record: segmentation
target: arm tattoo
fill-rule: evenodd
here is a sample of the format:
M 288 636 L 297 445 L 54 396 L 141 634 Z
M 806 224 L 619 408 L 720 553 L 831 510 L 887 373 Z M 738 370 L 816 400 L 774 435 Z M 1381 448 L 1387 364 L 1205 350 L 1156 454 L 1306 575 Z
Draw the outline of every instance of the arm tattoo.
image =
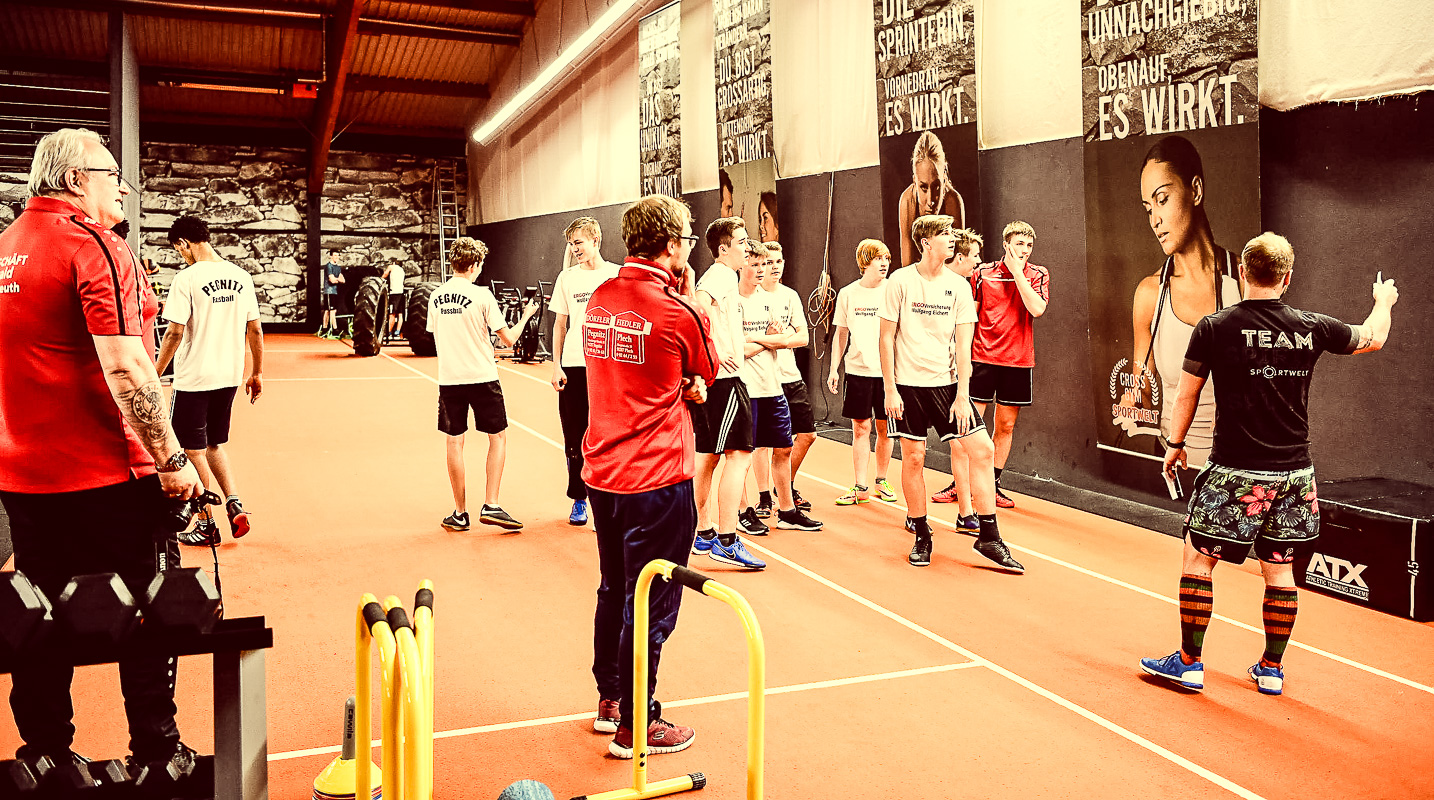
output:
M 123 393 L 119 397 L 121 410 L 127 421 L 142 440 L 148 443 L 152 452 L 159 452 L 168 440 L 170 433 L 169 419 L 166 414 L 162 391 L 159 383 L 152 382 Z
M 1373 336 L 1371 327 L 1366 325 L 1358 325 L 1353 326 L 1356 337 L 1356 343 L 1355 350 L 1361 350 L 1370 347 L 1373 341 Z

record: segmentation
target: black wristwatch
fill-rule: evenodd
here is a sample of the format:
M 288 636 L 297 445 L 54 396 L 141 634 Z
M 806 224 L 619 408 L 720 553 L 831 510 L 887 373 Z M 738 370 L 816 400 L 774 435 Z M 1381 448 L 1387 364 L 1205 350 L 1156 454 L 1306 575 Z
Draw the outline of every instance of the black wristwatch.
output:
M 1168 442 L 1167 445 L 1170 449 L 1175 450 L 1184 449 L 1186 445 L 1186 442 L 1183 441 L 1179 442 Z
M 155 463 L 157 473 L 174 473 L 181 470 L 190 463 L 186 454 L 182 449 L 177 451 L 168 459 L 162 463 Z

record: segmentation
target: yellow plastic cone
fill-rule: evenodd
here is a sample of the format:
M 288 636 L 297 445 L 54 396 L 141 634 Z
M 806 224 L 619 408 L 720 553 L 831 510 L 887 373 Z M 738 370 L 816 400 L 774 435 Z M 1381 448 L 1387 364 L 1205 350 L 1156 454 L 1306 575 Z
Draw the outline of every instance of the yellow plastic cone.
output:
M 355 698 L 351 697 L 346 700 L 342 750 L 341 755 L 324 768 L 314 781 L 313 800 L 356 800 L 355 785 Z M 370 793 L 372 800 L 381 800 L 381 774 L 376 766 L 370 773 L 372 786 Z

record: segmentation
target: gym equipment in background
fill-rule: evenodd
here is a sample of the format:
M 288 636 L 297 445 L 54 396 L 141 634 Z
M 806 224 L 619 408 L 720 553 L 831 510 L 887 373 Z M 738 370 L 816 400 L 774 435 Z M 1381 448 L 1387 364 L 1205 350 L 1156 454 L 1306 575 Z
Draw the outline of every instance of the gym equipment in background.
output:
M 355 711 L 354 787 L 372 785 L 372 763 L 370 759 L 372 642 L 378 642 L 381 680 L 381 796 L 390 800 L 431 800 L 433 780 L 433 583 L 424 579 L 417 590 L 412 621 L 396 596 L 386 597 L 381 606 L 373 594 L 363 594 L 359 601 L 356 628 L 356 697 L 360 699 Z
M 436 344 L 432 334 L 427 329 L 429 302 L 433 293 L 442 284 L 435 282 L 423 282 L 412 288 L 408 300 L 407 313 L 402 325 L 402 332 L 414 355 L 422 357 L 436 357 Z
M 632 787 L 578 797 L 572 800 L 633 800 L 663 796 L 706 787 L 707 779 L 701 772 L 649 783 L 646 776 L 648 754 L 647 737 L 649 706 L 648 685 L 650 626 L 650 593 L 653 580 L 658 576 L 724 602 L 739 615 L 747 638 L 749 654 L 747 800 L 760 800 L 763 796 L 765 693 L 765 651 L 760 626 L 749 603 L 736 591 L 698 572 L 662 559 L 654 559 L 643 568 L 637 580 L 633 604 L 634 613 L 633 716 Z
M 382 348 L 388 315 L 388 285 L 380 276 L 364 278 L 355 295 L 354 304 L 352 345 L 356 355 L 368 357 L 378 355 Z

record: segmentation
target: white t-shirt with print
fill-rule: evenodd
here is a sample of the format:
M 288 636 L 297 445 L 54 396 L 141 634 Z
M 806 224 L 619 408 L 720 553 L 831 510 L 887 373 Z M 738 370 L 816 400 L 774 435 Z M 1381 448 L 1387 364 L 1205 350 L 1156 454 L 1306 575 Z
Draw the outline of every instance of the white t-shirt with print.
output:
M 430 297 L 426 329 L 434 335 L 439 365 L 439 384 L 444 385 L 459 385 L 490 382 L 498 379 L 491 336 L 497 331 L 506 328 L 508 324 L 492 292 L 456 275 L 436 289 Z
M 800 296 L 791 287 L 778 283 L 770 293 L 773 298 L 773 309 L 777 320 L 784 328 L 784 332 L 791 333 L 800 327 L 804 328 L 807 324 L 804 311 L 804 304 Z M 796 363 L 794 350 L 790 348 L 784 348 L 775 352 L 779 380 L 783 384 L 805 380 Z
M 781 383 L 779 379 L 776 355 L 774 351 L 765 348 L 742 360 L 740 375 L 752 398 L 775 397 L 783 394 Z M 742 297 L 739 291 L 735 296 L 735 302 L 741 319 L 743 335 L 742 342 L 744 348 L 747 335 L 760 336 L 766 335 L 770 325 L 777 320 L 775 295 L 758 287 L 750 297 Z
M 617 276 L 620 266 L 604 261 L 592 270 L 576 267 L 561 271 L 554 282 L 549 308 L 553 313 L 568 316 L 567 330 L 560 356 L 560 365 L 564 368 L 585 368 L 582 339 L 582 324 L 585 319 L 588 301 L 595 289 L 607 280 Z
M 879 346 L 880 336 L 880 321 L 878 314 L 885 292 L 884 282 L 872 288 L 863 287 L 858 280 L 839 290 L 835 306 L 833 325 L 849 329 L 848 347 L 844 360 L 845 374 L 875 378 L 881 378 Z
M 175 357 L 174 389 L 181 391 L 201 391 L 240 386 L 243 382 L 245 364 L 246 328 L 249 321 L 259 319 L 259 310 L 252 277 L 243 269 L 228 261 L 197 261 L 174 277 L 164 309 L 164 318 L 170 322 L 185 325 L 185 334 Z
M 878 312 L 879 318 L 897 323 L 895 346 L 895 383 L 908 386 L 946 386 L 951 384 L 952 342 L 957 324 L 976 323 L 978 316 L 969 282 L 944 267 L 930 280 L 923 277 L 913 264 L 898 270 L 887 279 L 882 304 Z
M 705 292 L 712 297 L 717 307 L 716 314 L 718 318 L 710 321 L 714 337 L 721 337 L 738 365 L 743 361 L 744 338 L 740 311 L 735 308 L 735 300 L 738 296 L 738 280 L 736 271 L 723 264 L 712 264 L 697 283 L 697 290 Z M 721 365 L 716 379 L 737 377 L 741 371 L 732 371 Z

